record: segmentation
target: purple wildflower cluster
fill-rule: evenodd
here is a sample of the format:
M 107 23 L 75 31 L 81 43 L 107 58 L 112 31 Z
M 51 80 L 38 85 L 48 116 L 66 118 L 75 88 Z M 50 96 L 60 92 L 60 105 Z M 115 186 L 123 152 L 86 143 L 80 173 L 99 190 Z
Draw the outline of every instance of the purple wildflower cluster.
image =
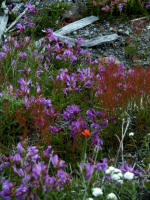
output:
M 74 47 L 71 45 L 67 43 L 67 40 L 63 41 L 65 42 L 63 43 L 59 41 L 58 40 L 57 36 L 54 35 L 53 30 L 49 29 L 46 29 L 42 31 L 45 32 L 46 36 L 46 37 L 42 42 L 44 45 L 46 52 L 45 50 L 44 55 L 47 55 L 47 59 L 48 58 L 52 61 L 56 60 L 65 62 L 73 64 L 75 64 L 79 63 L 79 61 L 87 62 L 89 59 L 89 57 L 87 56 L 89 53 L 88 51 L 84 51 L 80 48 L 78 47 L 82 42 L 83 41 L 82 38 L 79 38 L 76 42 L 75 46 Z M 52 44 L 53 41 L 53 46 Z
M 86 113 L 90 122 L 91 125 L 91 129 L 93 129 L 92 133 L 91 131 L 92 135 L 92 139 L 91 139 L 94 146 L 99 147 L 97 148 L 101 149 L 101 147 L 103 144 L 103 139 L 102 141 L 99 137 L 100 131 L 104 128 L 106 128 L 106 121 L 107 120 L 103 119 L 103 113 L 99 111 L 96 112 L 93 108 L 90 108 Z
M 59 70 L 58 75 L 56 78 L 56 80 L 62 81 L 65 86 L 65 88 L 63 90 L 64 94 L 67 94 L 68 91 L 80 91 L 84 88 L 91 88 L 94 84 L 93 80 L 94 78 L 94 74 L 91 70 L 90 67 L 85 68 L 87 69 L 82 68 L 77 70 L 77 73 L 72 72 L 70 75 L 69 70 L 65 69 L 64 70 L 62 69 Z
M 96 1 L 94 0 L 93 3 L 94 6 L 101 6 L 102 7 L 101 10 L 106 12 L 113 8 L 114 5 L 117 5 L 120 11 L 122 11 L 123 7 L 128 0 L 113 0 L 109 1 L 109 0 L 107 2 L 107 0 L 103 3 L 100 1 Z
M 86 180 L 88 180 L 93 176 L 96 171 L 103 171 L 103 172 L 108 168 L 107 159 L 108 158 L 104 158 L 103 160 L 102 158 L 102 162 L 98 162 L 95 164 L 94 164 L 90 162 L 84 163 L 80 163 L 80 166 L 83 171 L 84 175 Z
M 87 128 L 87 124 L 86 123 L 80 115 L 79 117 L 79 113 L 81 113 L 81 111 L 79 107 L 80 106 L 74 105 L 70 105 L 72 106 L 67 106 L 67 107 L 66 111 L 65 109 L 62 115 L 63 118 L 68 122 L 69 126 L 69 128 L 74 138 L 75 137 L 78 135 L 76 134 L 80 134 L 83 130 Z
M 91 128 L 92 130 L 93 128 L 91 140 L 93 145 L 100 149 L 103 144 L 103 142 L 99 137 L 100 130 L 106 127 L 106 120 L 102 119 L 103 115 L 102 112 L 96 112 L 94 109 L 90 108 L 86 113 L 88 117 L 88 120 L 84 120 L 83 116 L 81 116 L 82 112 L 82 110 L 80 110 L 79 106 L 75 105 L 68 105 L 66 111 L 65 109 L 62 115 L 63 119 L 64 119 L 68 122 L 69 126 L 69 128 L 73 136 L 74 137 L 75 137 L 79 134 L 81 134 L 83 130 L 88 129 L 89 131 L 88 123 L 90 124 Z
M 11 170 L 12 172 L 8 180 L 8 178 L 3 177 L 0 183 L 1 187 L 0 196 L 3 199 L 12 200 L 10 199 L 23 200 L 28 198 L 31 199 L 37 199 L 41 198 L 38 195 L 54 190 L 61 191 L 65 185 L 71 182 L 71 179 L 68 173 L 63 170 L 67 167 L 64 161 L 59 159 L 58 155 L 54 154 L 50 145 L 48 148 L 42 152 L 35 146 L 30 146 L 26 148 L 22 143 L 18 143 L 17 148 L 17 153 L 13 155 L 9 155 L 7 158 L 4 154 L 0 156 L 0 171 L 4 171 Z M 49 173 L 52 172 L 54 173 Z
M 137 169 L 135 169 L 130 165 L 129 165 L 126 163 L 124 163 L 121 167 L 120 165 L 120 169 L 123 173 L 127 172 L 131 172 L 134 173 L 134 174 L 139 176 L 142 177 L 143 175 L 143 173 Z

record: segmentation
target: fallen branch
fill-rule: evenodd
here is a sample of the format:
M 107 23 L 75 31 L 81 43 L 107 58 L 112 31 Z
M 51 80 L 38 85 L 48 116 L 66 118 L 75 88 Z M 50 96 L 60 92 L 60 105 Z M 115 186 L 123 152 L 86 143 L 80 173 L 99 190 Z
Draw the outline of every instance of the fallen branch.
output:
M 1 8 L 5 9 L 4 10 L 4 16 L 0 16 L 0 41 L 3 34 L 5 31 L 8 21 L 8 9 L 5 3 L 7 2 L 5 1 L 3 1 L 2 4 Z
M 24 8 L 26 9 L 17 17 L 15 21 L 11 23 L 11 24 L 5 31 L 6 34 L 19 20 L 23 15 L 27 12 L 28 8 Z

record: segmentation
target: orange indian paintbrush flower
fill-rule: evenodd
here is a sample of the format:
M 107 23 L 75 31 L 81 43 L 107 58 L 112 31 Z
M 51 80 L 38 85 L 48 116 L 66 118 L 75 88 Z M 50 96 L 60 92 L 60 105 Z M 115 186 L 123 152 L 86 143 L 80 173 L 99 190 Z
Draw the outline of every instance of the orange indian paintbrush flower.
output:
M 85 129 L 81 134 L 85 136 L 91 136 L 91 134 L 88 129 Z

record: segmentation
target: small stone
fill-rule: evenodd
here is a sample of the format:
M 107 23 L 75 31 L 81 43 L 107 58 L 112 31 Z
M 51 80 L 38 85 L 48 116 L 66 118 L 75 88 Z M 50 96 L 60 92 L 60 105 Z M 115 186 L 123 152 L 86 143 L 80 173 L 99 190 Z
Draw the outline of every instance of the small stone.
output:
M 125 32 L 126 35 L 130 35 L 130 33 L 128 30 L 126 31 Z
M 116 33 L 117 32 L 116 27 L 115 29 L 114 27 L 112 31 Z
M 150 29 L 150 25 L 146 27 L 149 31 Z
M 122 29 L 118 29 L 118 32 L 122 33 L 124 31 Z
M 76 35 L 77 33 L 77 31 L 74 31 L 73 34 Z
M 41 3 L 38 1 L 36 1 L 35 4 L 37 6 Z

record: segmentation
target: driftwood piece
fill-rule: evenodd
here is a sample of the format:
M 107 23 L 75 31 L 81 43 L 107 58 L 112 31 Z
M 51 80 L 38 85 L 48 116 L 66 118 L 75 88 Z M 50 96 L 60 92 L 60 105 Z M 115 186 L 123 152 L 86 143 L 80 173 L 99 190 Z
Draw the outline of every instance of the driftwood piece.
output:
M 144 16 L 146 17 L 137 18 L 129 21 L 131 22 L 135 22 L 140 20 L 149 19 L 150 17 L 150 16 Z
M 12 12 L 17 13 L 19 10 L 24 4 L 22 3 L 17 3 L 13 9 L 12 8 Z
M 5 9 L 4 10 L 4 15 L 2 16 L 0 16 L 0 40 L 2 36 L 5 31 L 8 21 L 8 9 L 5 3 L 7 1 L 3 1 L 2 4 L 1 8 Z
M 5 31 L 7 25 L 8 19 L 8 15 L 3 15 L 5 16 L 0 16 L 0 40 L 2 36 Z
M 116 34 L 112 34 L 110 35 L 102 36 L 98 36 L 98 37 L 86 40 L 83 40 L 83 43 L 79 46 L 84 47 L 91 47 L 105 43 L 107 43 L 115 40 L 119 38 L 120 37 Z M 74 45 L 76 41 L 77 40 L 66 36 L 58 35 L 60 34 L 55 34 L 59 39 L 60 41 L 65 42 L 65 40 L 67 40 L 69 44 L 73 45 L 74 47 Z
M 64 35 L 74 31 L 82 28 L 98 20 L 99 18 L 95 16 L 89 16 L 91 17 L 87 17 L 79 20 L 67 25 L 60 29 L 54 32 L 54 34 L 57 33 L 55 34 Z
M 112 34 L 110 35 L 102 36 L 98 36 L 98 37 L 87 40 L 84 40 L 82 45 L 81 43 L 81 46 L 86 47 L 91 47 L 105 43 L 107 43 L 115 40 L 119 38 L 120 37 L 116 34 Z
M 26 9 L 18 16 L 14 22 L 12 22 L 10 26 L 6 29 L 5 33 L 9 31 L 19 20 L 23 15 L 27 12 L 28 8 L 24 8 Z

